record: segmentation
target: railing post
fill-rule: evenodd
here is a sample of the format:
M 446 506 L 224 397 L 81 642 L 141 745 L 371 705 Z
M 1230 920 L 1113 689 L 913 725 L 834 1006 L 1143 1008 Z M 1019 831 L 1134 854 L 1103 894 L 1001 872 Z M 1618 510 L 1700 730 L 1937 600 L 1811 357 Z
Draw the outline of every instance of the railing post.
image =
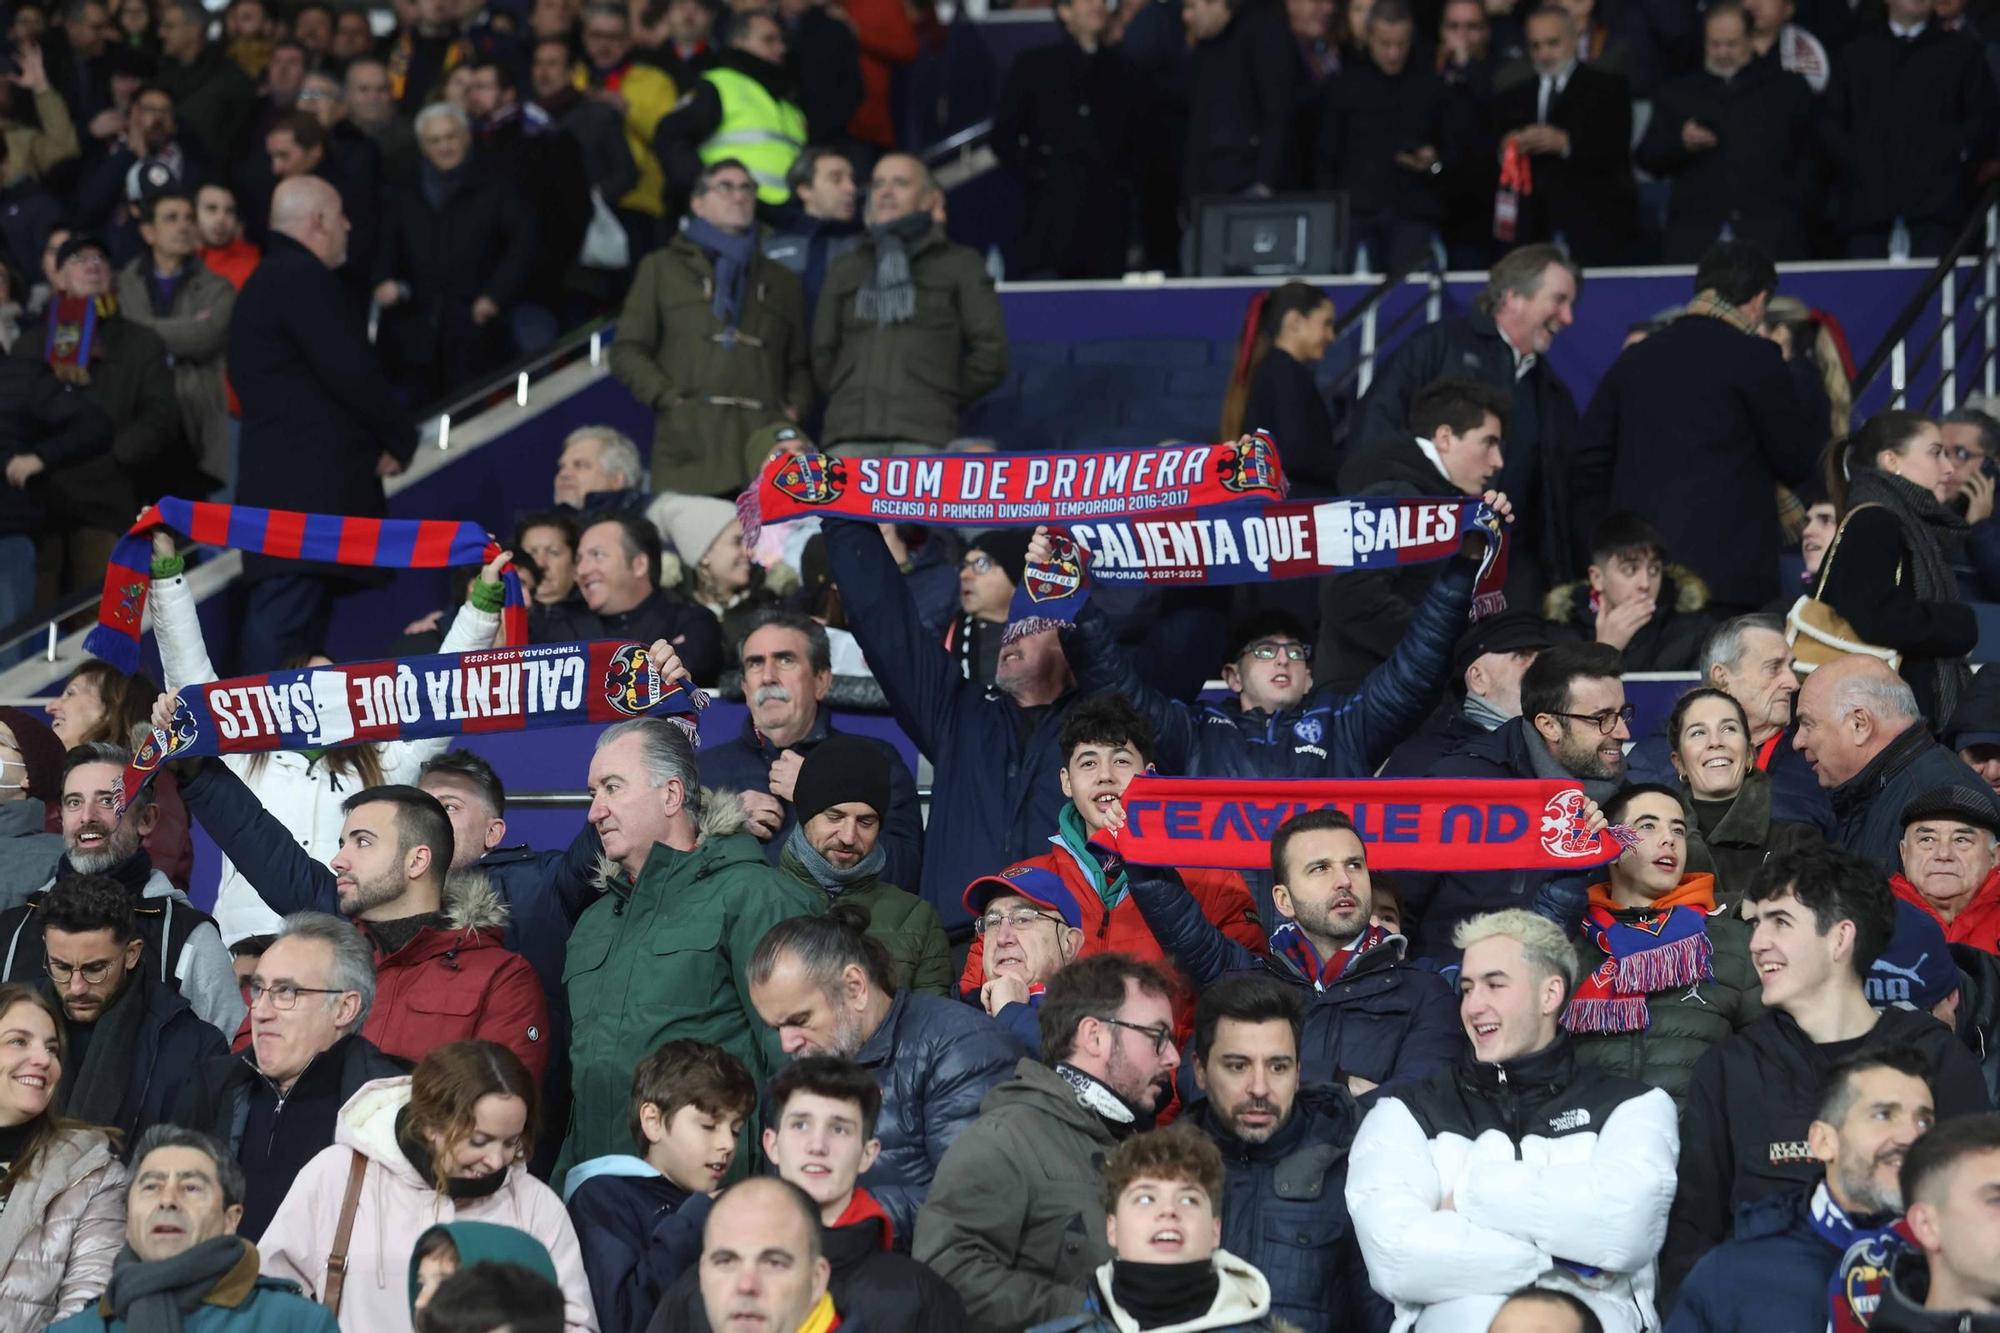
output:
M 1357 397 L 1365 396 L 1372 382 L 1373 364 L 1375 355 L 1377 332 L 1377 306 L 1371 305 L 1364 314 L 1361 332 L 1360 366 L 1357 378 Z
M 1941 410 L 1947 413 L 1957 408 L 1955 323 L 1956 319 L 1956 265 L 1940 289 L 1941 344 L 1940 348 Z
M 1440 270 L 1430 274 L 1428 278 L 1428 293 L 1426 303 L 1426 324 L 1435 324 L 1442 319 L 1442 297 L 1444 286 L 1444 273 Z
M 1906 339 L 1898 339 L 1892 348 L 1891 363 L 1891 380 L 1892 396 L 1888 406 L 1894 408 L 1902 406 L 1905 395 L 1905 361 Z
M 1988 208 L 1986 216 L 1985 248 L 1982 261 L 1984 280 L 1984 329 L 1983 392 L 1990 397 L 1996 392 L 1996 344 L 2000 344 L 2000 311 L 1995 308 L 2000 302 L 2000 203 Z

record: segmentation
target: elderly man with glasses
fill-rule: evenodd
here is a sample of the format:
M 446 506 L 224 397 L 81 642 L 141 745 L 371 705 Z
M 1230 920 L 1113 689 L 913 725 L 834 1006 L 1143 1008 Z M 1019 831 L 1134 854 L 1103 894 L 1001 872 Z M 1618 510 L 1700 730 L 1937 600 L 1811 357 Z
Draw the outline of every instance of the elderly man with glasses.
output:
M 371 944 L 349 923 L 326 913 L 300 912 L 285 918 L 283 928 L 259 959 L 249 980 L 251 1044 L 242 1054 L 221 1053 L 195 1067 L 173 1110 L 172 1122 L 210 1134 L 229 1148 L 246 1181 L 239 1234 L 253 1241 L 260 1236 L 297 1175 L 316 1154 L 333 1143 L 338 1109 L 365 1083 L 405 1072 L 360 1033 L 377 991 Z

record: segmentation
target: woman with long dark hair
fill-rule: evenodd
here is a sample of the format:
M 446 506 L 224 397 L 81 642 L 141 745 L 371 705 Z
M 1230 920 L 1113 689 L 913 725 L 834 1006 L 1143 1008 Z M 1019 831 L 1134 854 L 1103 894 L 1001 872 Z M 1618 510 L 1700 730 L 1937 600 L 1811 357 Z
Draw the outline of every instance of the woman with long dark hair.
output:
M 1253 297 L 1247 312 L 1234 373 L 1224 400 L 1219 439 L 1234 440 L 1249 430 L 1267 430 L 1272 436 L 1294 495 L 1336 495 L 1340 457 L 1335 444 L 1331 413 L 1311 369 L 1324 358 L 1334 338 L 1335 307 L 1332 298 L 1311 284 L 1293 281 Z
M 125 1239 L 125 1172 L 105 1131 L 62 1116 L 54 1105 L 66 1053 L 62 1014 L 53 1001 L 35 987 L 0 984 L 0 1333 L 38 1333 L 55 1321 L 81 1311 L 104 1292 Z
M 527 1158 L 536 1140 L 538 1098 L 533 1078 L 517 1056 L 496 1042 L 466 1041 L 437 1047 L 408 1076 L 369 1081 L 339 1111 L 333 1145 L 319 1152 L 300 1174 L 259 1241 L 263 1274 L 295 1282 L 313 1299 L 326 1302 L 329 1264 L 345 1200 L 352 1191 L 356 1200 L 338 1316 L 345 1333 L 410 1333 L 409 1282 L 411 1254 L 423 1233 L 439 1223 L 482 1221 L 515 1228 L 540 1242 L 554 1261 L 565 1298 L 565 1328 L 572 1333 L 597 1326 L 574 1228 L 554 1191 L 527 1173 Z
M 1922 413 L 1894 410 L 1879 413 L 1828 452 L 1827 487 L 1840 516 L 1840 526 L 1822 565 L 1815 596 L 1841 615 L 1866 644 L 1901 654 L 1900 674 L 1913 690 L 1923 714 L 1936 729 L 1947 722 L 1970 675 L 1966 657 L 1978 640 L 1972 607 L 1959 600 L 1951 553 L 1967 532 L 1966 521 L 1949 506 L 1949 470 L 1938 426 Z

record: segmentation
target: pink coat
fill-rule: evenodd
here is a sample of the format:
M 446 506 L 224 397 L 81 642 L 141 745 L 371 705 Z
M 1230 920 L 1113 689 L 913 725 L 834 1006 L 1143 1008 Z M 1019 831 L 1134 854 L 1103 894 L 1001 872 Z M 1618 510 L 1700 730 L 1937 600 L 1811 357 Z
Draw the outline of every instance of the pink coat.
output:
M 551 1253 L 565 1298 L 565 1333 L 598 1333 L 594 1309 L 575 1231 L 558 1196 L 517 1163 L 494 1196 L 459 1203 L 440 1195 L 409 1163 L 395 1142 L 395 1115 L 410 1101 L 409 1077 L 374 1080 L 359 1088 L 339 1113 L 334 1145 L 318 1153 L 297 1178 L 259 1242 L 263 1275 L 296 1282 L 310 1298 L 319 1299 L 355 1149 L 368 1158 L 348 1254 L 348 1273 L 338 1320 L 343 1333 L 412 1333 L 409 1299 L 410 1258 L 418 1237 L 433 1224 L 474 1220 L 513 1227 L 535 1238 Z
M 110 1279 L 113 1262 L 125 1242 L 125 1169 L 115 1160 L 105 1134 L 95 1130 L 72 1130 L 61 1135 L 30 1177 L 16 1184 L 0 1215 L 0 1333 L 39 1333 L 57 1319 L 79 1312 L 102 1294 Z

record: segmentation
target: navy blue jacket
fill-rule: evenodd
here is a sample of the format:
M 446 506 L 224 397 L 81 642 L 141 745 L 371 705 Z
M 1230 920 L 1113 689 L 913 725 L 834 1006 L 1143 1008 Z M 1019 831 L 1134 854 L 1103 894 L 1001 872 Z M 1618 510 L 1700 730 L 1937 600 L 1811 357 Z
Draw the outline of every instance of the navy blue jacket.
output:
M 1812 1229 L 1808 1213 L 1811 1190 L 1761 1197 L 1738 1209 L 1733 1239 L 1708 1252 L 1695 1266 L 1684 1283 L 1663 1333 L 1822 1333 L 1828 1322 L 1828 1287 L 1843 1255 Z
M 1983 781 L 1952 750 L 1936 742 L 1921 721 L 1897 737 L 1859 773 L 1830 792 L 1836 824 L 1830 843 L 1871 861 L 1891 873 L 1901 873 L 1902 810 L 1914 797 L 1942 786 L 1964 786 L 1978 791 Z
M 1428 777 L 1443 759 L 1456 753 L 1474 740 L 1488 734 L 1486 729 L 1464 713 L 1463 702 L 1456 695 L 1448 693 L 1445 702 L 1423 725 L 1419 730 L 1396 748 L 1382 767 L 1381 777 Z
M 937 910 L 948 930 L 969 924 L 961 894 L 971 879 L 1044 852 L 1066 799 L 1058 782 L 1064 759 L 1058 743 L 1061 721 L 1075 693 L 1045 708 L 1023 709 L 1008 696 L 967 681 L 938 638 L 922 625 L 913 596 L 876 529 L 864 523 L 827 519 L 823 529 L 830 570 L 842 596 L 849 623 L 902 730 L 932 762 L 937 776 L 930 804 L 920 896 Z
M 266 239 L 263 258 L 240 291 L 231 318 L 227 358 L 230 380 L 241 403 L 241 459 L 236 498 L 243 505 L 380 518 L 386 513 L 386 500 L 376 464 L 385 451 L 407 465 L 416 448 L 416 431 L 365 336 L 362 308 L 341 278 L 297 241 L 274 232 Z M 252 553 L 244 558 L 249 577 L 295 575 L 316 567 Z
M 691 1196 L 655 1171 L 650 1175 L 604 1174 L 586 1180 L 568 1196 L 567 1206 L 577 1237 L 600 1328 L 605 1333 L 643 1333 L 665 1293 L 699 1260 L 702 1228 L 711 1202 L 706 1196 Z
M 738 792 L 751 791 L 769 794 L 769 770 L 787 748 L 804 757 L 831 734 L 837 734 L 827 709 L 822 704 L 809 735 L 790 747 L 777 747 L 759 733 L 753 717 L 746 715 L 740 734 L 732 740 L 701 750 L 700 763 L 702 785 Z M 884 754 L 889 773 L 889 809 L 881 813 L 880 843 L 887 859 L 879 879 L 899 887 L 921 883 L 923 821 L 915 781 L 900 753 L 890 743 L 869 737 L 859 737 Z M 783 800 L 784 822 L 765 844 L 766 859 L 775 866 L 796 823 L 795 806 Z
M 228 1045 L 215 1027 L 198 1017 L 180 992 L 160 981 L 151 967 L 143 963 L 135 972 L 123 1002 L 141 1004 L 145 1011 L 135 1045 L 133 1063 L 113 1127 L 121 1132 L 123 1152 L 129 1153 L 140 1134 L 153 1125 L 170 1121 L 183 1087 L 201 1063 L 227 1055 Z M 44 990 L 59 1001 L 53 986 L 43 982 Z M 75 1069 L 70 1069 L 65 1091 L 74 1083 Z
M 941 1159 L 959 1133 L 977 1117 L 980 1104 L 992 1087 L 1010 1077 L 1025 1051 L 1013 1034 L 975 1007 L 942 997 L 899 990 L 883 1023 L 855 1055 L 855 1061 L 874 1075 L 883 1095 L 876 1136 L 881 1142 L 881 1155 L 860 1181 L 890 1217 L 896 1246 L 907 1250 L 915 1234 L 917 1214 Z
M 1832 804 L 1826 790 L 1819 785 L 1816 773 L 1791 743 L 1795 732 L 1789 728 L 1779 741 L 1768 770 L 1772 792 L 1771 820 L 1811 826 L 1830 836 L 1835 828 Z M 1627 780 L 1634 783 L 1658 783 L 1677 788 L 1681 782 L 1672 765 L 1670 741 L 1663 733 L 1648 736 L 1636 742 L 1627 754 Z
M 1223 1248 L 1262 1272 L 1271 1286 L 1271 1313 L 1308 1333 L 1383 1333 L 1392 1323 L 1393 1309 L 1371 1289 L 1344 1199 L 1346 1157 L 1362 1114 L 1352 1098 L 1339 1087 L 1301 1085 L 1289 1117 L 1263 1144 L 1244 1143 L 1226 1130 L 1205 1099 L 1188 1109 L 1187 1121 L 1217 1144 L 1224 1161 Z
M 1370 777 L 1398 744 L 1415 731 L 1438 702 L 1455 640 L 1465 627 L 1476 569 L 1472 562 L 1454 556 L 1420 604 L 1401 643 L 1386 662 L 1368 673 L 1355 693 L 1341 694 L 1331 685 L 1317 686 L 1293 709 L 1277 715 L 1228 703 L 1184 703 L 1147 687 L 1129 657 L 1085 615 L 1064 641 L 1082 690 L 1109 690 L 1128 697 L 1159 731 L 1155 762 L 1163 772 L 1210 777 L 1351 779 Z
M 1454 990 L 1436 973 L 1401 963 L 1402 941 L 1393 939 L 1355 959 L 1341 979 L 1320 990 L 1277 951 L 1263 958 L 1225 936 L 1204 918 L 1174 870 L 1129 866 L 1129 889 L 1154 937 L 1199 990 L 1229 972 L 1260 969 L 1305 992 L 1306 1009 L 1300 1049 L 1301 1078 L 1310 1083 L 1336 1083 L 1354 1074 L 1380 1085 L 1421 1078 L 1452 1063 L 1462 1044 L 1462 1029 Z

